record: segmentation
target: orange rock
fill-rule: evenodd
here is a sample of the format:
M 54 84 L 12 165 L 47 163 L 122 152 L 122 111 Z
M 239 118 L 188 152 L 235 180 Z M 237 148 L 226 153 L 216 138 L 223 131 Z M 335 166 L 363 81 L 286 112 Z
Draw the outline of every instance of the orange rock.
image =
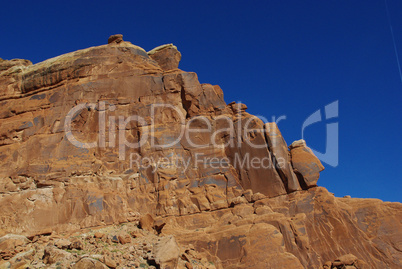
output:
M 139 222 L 140 228 L 145 230 L 152 231 L 153 231 L 154 221 L 153 217 L 149 214 L 147 214 L 143 216 L 142 215 Z
M 292 192 L 294 191 L 301 190 L 297 177 L 294 172 L 291 162 L 290 154 L 286 143 L 276 123 L 272 122 L 273 123 L 266 123 L 265 125 L 266 135 L 268 143 L 269 148 L 272 153 L 274 159 L 273 160 L 274 164 L 277 169 L 282 180 L 283 181 L 288 192 Z
M 131 236 L 126 233 L 121 233 L 123 234 L 119 234 L 118 237 L 120 243 L 122 244 L 126 244 L 131 243 Z
M 67 239 L 57 239 L 54 244 L 57 247 L 61 249 L 66 249 L 70 247 L 71 243 L 72 242 Z
M 71 260 L 71 262 L 74 258 L 72 254 L 68 252 L 57 248 L 53 246 L 47 246 L 44 251 L 43 260 L 44 263 L 47 264 L 52 264 L 62 260 Z
M 119 43 L 123 41 L 123 35 L 119 34 L 114 34 L 116 35 L 111 35 L 108 40 L 108 44 L 115 43 Z
M 110 268 L 116 268 L 118 264 L 117 263 L 115 259 L 114 258 L 114 257 L 107 255 L 105 255 L 103 259 L 104 264 Z
M 376 268 L 397 268 L 402 266 L 400 248 L 402 207 L 400 203 L 388 203 L 371 199 L 336 198 L 323 188 L 316 187 L 322 165 L 303 141 L 293 143 L 288 151 L 282 134 L 274 123 L 267 124 L 246 112 L 247 105 L 234 103 L 226 104 L 219 86 L 200 83 L 196 74 L 177 69 L 182 55 L 173 45 L 162 46 L 149 52 L 122 39 L 121 35 L 110 36 L 108 44 L 68 53 L 34 65 L 26 60 L 0 61 L 0 231 L 28 236 L 56 234 L 40 237 L 34 244 L 47 244 L 61 238 L 63 233 L 92 227 L 107 226 L 133 221 L 145 230 L 131 234 L 135 239 L 113 238 L 114 242 L 144 241 L 148 250 L 152 249 L 148 234 L 174 235 L 180 247 L 192 244 L 199 260 L 215 262 L 217 268 L 319 268 L 323 261 L 332 261 L 348 253 L 357 257 L 352 266 L 366 266 Z M 25 251 L 26 242 L 0 240 L 1 258 L 12 258 L 16 253 Z M 76 261 L 74 255 L 50 246 L 44 250 L 44 261 L 49 264 L 57 260 Z M 98 232 L 86 241 L 92 246 L 98 244 L 102 237 L 106 244 L 112 244 L 112 238 Z M 175 254 L 165 261 L 179 264 Z M 181 132 L 193 129 L 187 136 L 180 136 Z M 143 120 L 126 120 L 135 115 Z M 268 166 L 256 166 L 263 159 Z M 72 108 L 78 108 L 77 113 L 69 114 Z M 108 264 L 117 267 L 117 260 Z M 85 266 L 93 261 L 82 261 Z
M 87 269 L 91 268 L 96 269 L 106 269 L 110 267 L 108 267 L 99 261 L 98 260 L 86 257 L 85 257 L 81 259 L 73 266 L 73 269 Z
M 295 170 L 296 175 L 301 179 L 299 179 L 303 184 L 304 189 L 316 186 L 319 176 L 319 172 L 323 171 L 324 167 L 321 163 L 319 159 L 314 155 L 310 148 L 308 148 L 304 140 L 294 141 L 289 147 L 290 149 L 291 159 L 292 165 Z
M 94 235 L 94 237 L 99 239 L 104 237 L 105 235 L 105 234 L 100 232 L 96 232 Z
M 80 250 L 84 249 L 84 245 L 82 241 L 80 239 L 77 239 L 73 240 L 70 246 L 70 249 L 75 249 Z
M 12 234 L 8 234 L 0 238 L 0 258 L 11 258 L 16 251 L 18 247 L 28 245 L 29 241 L 26 237 L 19 235 Z
M 176 242 L 175 238 L 172 236 L 168 236 L 170 237 L 165 237 L 159 240 L 157 244 L 156 244 L 154 248 L 155 258 L 155 262 L 162 268 L 176 268 L 178 261 L 180 253 L 180 251 L 179 247 Z
M 172 44 L 166 44 L 153 49 L 153 50 L 149 51 L 148 54 L 151 58 L 157 62 L 162 69 L 166 71 L 179 68 L 178 67 L 181 59 L 181 55 L 179 51 L 178 52 L 177 47 Z
M 145 236 L 138 231 L 134 231 L 129 234 L 134 238 L 139 238 Z

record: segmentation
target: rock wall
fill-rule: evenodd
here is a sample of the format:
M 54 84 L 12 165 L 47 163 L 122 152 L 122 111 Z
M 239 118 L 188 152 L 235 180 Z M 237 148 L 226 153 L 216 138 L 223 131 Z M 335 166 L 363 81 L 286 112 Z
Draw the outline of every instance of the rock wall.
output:
M 401 205 L 370 202 L 360 204 L 359 200 L 337 200 L 316 187 L 319 173 L 324 167 L 302 140 L 292 143 L 290 151 L 275 123 L 266 123 L 246 112 L 246 105 L 233 103 L 225 104 L 221 87 L 208 84 L 200 84 L 196 74 L 178 69 L 181 54 L 173 44 L 161 46 L 149 52 L 122 39 L 121 34 L 109 37 L 109 44 L 77 51 L 56 57 L 34 65 L 26 60 L 0 61 L 0 215 L 0 228 L 6 233 L 16 233 L 31 236 L 134 221 L 138 215 L 149 214 L 160 221 L 164 232 L 169 230 L 166 220 L 172 221 L 183 229 L 188 229 L 188 221 L 204 227 L 222 222 L 227 214 L 233 214 L 227 226 L 227 233 L 221 231 L 206 235 L 193 233 L 194 237 L 185 238 L 176 234 L 184 242 L 192 242 L 225 267 L 283 268 L 284 264 L 298 264 L 293 268 L 313 268 L 328 260 L 333 260 L 343 254 L 351 253 L 373 265 L 389 266 L 400 265 L 400 243 L 386 233 L 400 234 Z M 389 220 L 386 226 L 377 227 L 379 223 L 370 214 L 383 214 L 399 221 L 394 227 Z M 279 249 L 281 259 L 269 256 L 262 261 L 254 260 L 254 256 L 262 257 L 269 248 Z M 373 203 L 378 207 L 378 212 L 366 211 Z M 204 220 L 212 215 L 214 224 Z M 252 166 L 253 160 L 263 162 Z M 258 248 L 257 254 L 251 254 Z
M 335 260 L 343 255 L 350 254 L 356 257 L 352 264 L 358 259 L 360 264 L 357 268 L 400 268 L 402 259 L 401 244 L 402 232 L 401 227 L 402 205 L 398 203 L 385 203 L 376 199 L 336 198 L 323 187 L 315 187 L 306 191 L 298 192 L 272 198 L 266 198 L 250 203 L 238 204 L 232 208 L 190 216 L 170 217 L 161 220 L 164 224 L 161 235 L 174 234 L 181 245 L 193 244 L 197 251 L 207 254 L 209 260 L 219 261 L 223 268 L 318 268 Z
M 228 105 L 224 102 L 222 90 L 217 86 L 199 83 L 196 74 L 177 69 L 181 56 L 174 45 L 161 46 L 147 53 L 143 49 L 122 40 L 121 36 L 109 38 L 109 44 L 65 54 L 34 65 L 24 60 L 3 61 L 1 65 L 0 158 L 0 203 L 6 205 L 0 214 L 1 226 L 5 229 L 24 234 L 46 233 L 53 230 L 75 229 L 121 222 L 129 220 L 130 214 L 148 212 L 158 216 L 191 214 L 197 212 L 227 208 L 248 189 L 269 197 L 273 197 L 301 189 L 290 162 L 286 143 L 281 136 L 277 139 L 264 133 L 264 122 L 245 112 L 245 105 L 232 103 Z M 284 158 L 284 168 L 268 167 L 251 167 L 248 162 L 252 158 L 278 162 L 270 147 Z M 227 165 L 215 165 L 209 160 L 227 160 Z M 160 160 L 174 160 L 168 165 L 161 165 Z M 267 146 L 266 138 L 275 141 L 275 145 Z M 234 163 L 247 162 L 241 168 Z

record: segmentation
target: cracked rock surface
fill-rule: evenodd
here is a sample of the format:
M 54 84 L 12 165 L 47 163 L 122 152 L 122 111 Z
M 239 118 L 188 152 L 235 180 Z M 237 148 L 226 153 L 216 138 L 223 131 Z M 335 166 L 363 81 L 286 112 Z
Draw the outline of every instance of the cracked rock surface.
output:
M 389 203 L 374 199 L 337 198 L 317 184 L 323 166 L 304 141 L 295 141 L 289 148 L 276 123 L 267 123 L 246 112 L 248 106 L 234 102 L 226 104 L 220 86 L 200 83 L 196 74 L 179 69 L 181 54 L 173 44 L 163 45 L 147 52 L 140 47 L 123 40 L 123 35 L 111 35 L 107 44 L 64 54 L 33 65 L 28 59 L 0 60 L 0 209 L 0 268 L 121 268 L 400 268 L 402 264 L 402 207 L 400 203 Z M 269 166 L 240 165 L 239 161 L 264 160 Z M 191 132 L 192 127 L 203 131 Z

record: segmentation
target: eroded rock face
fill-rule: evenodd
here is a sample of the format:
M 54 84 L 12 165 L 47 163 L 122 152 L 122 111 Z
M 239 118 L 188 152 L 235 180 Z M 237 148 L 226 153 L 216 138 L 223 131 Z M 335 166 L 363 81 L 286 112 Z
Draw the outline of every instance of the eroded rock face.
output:
M 335 266 L 330 268 L 345 268 L 341 266 L 355 266 L 355 268 L 399 268 L 402 264 L 402 253 L 400 248 L 402 207 L 401 203 L 387 203 L 374 199 L 336 198 L 323 187 L 315 187 L 307 191 L 295 192 L 287 195 L 263 199 L 250 204 L 245 204 L 220 211 L 206 212 L 192 216 L 169 217 L 164 220 L 166 224 L 162 230 L 162 234 L 174 234 L 180 245 L 193 245 L 196 251 L 203 253 L 216 264 L 221 264 L 223 268 L 327 268 L 323 265 Z
M 289 146 L 292 164 L 295 172 L 297 174 L 302 185 L 305 189 L 316 186 L 320 174 L 319 173 L 324 170 L 324 166 L 322 165 L 320 161 L 306 144 L 305 140 L 299 140 L 294 142 Z
M 108 40 L 108 44 L 115 43 L 119 43 L 123 41 L 123 35 L 121 34 L 114 34 L 116 35 L 111 35 Z
M 180 253 L 180 249 L 176 242 L 175 238 L 173 236 L 170 236 L 163 238 L 155 244 L 154 250 L 155 256 L 155 262 L 162 268 L 176 268 L 178 263 Z
M 29 241 L 25 236 L 12 234 L 8 234 L 0 238 L 0 259 L 4 259 L 13 257 L 15 253 L 16 248 L 26 246 L 29 242 Z
M 148 52 L 122 39 L 122 35 L 112 35 L 106 45 L 81 50 L 56 57 L 34 65 L 25 60 L 0 61 L 0 232 L 22 234 L 30 238 L 36 235 L 77 230 L 91 227 L 138 221 L 143 229 L 156 234 L 175 235 L 176 241 L 166 242 L 175 251 L 176 246 L 191 245 L 220 268 L 317 268 L 346 254 L 351 254 L 375 267 L 382 268 L 400 266 L 401 210 L 400 204 L 347 198 L 334 198 L 324 189 L 316 187 L 322 165 L 303 141 L 293 143 L 289 149 L 276 124 L 264 122 L 246 112 L 246 104 L 225 103 L 220 86 L 199 83 L 196 74 L 178 69 L 181 54 L 174 45 L 164 45 Z M 56 241 L 45 250 L 44 263 L 52 263 L 57 255 L 72 262 L 77 262 L 62 248 L 86 248 L 79 242 Z M 118 262 L 107 256 L 98 266 L 89 259 L 82 259 L 76 266 L 118 267 Z M 176 267 L 178 250 L 165 257 L 161 251 L 161 256 L 148 258 L 170 267 Z M 118 235 L 110 239 L 129 247 L 133 240 L 126 235 Z M 105 240 L 106 235 L 99 233 L 93 238 Z M 134 238 L 143 236 L 136 233 Z
M 286 144 L 274 149 L 274 156 L 268 146 L 263 121 L 245 112 L 245 104 L 226 104 L 219 86 L 199 83 L 196 74 L 177 69 L 181 56 L 174 45 L 164 45 L 146 53 L 143 49 L 122 40 L 121 34 L 109 37 L 109 44 L 65 54 L 34 65 L 28 65 L 26 61 L 2 61 L 2 66 L 14 66 L 1 72 L 0 111 L 0 203 L 4 205 L 0 215 L 1 226 L 8 232 L 16 232 L 28 235 L 117 223 L 127 221 L 137 212 L 155 216 L 182 215 L 226 208 L 240 199 L 244 190 L 248 189 L 270 198 L 300 189 L 294 180 L 290 163 L 283 148 Z M 286 158 L 286 168 L 281 170 L 272 165 L 273 156 Z M 253 160 L 262 160 L 262 164 L 254 165 Z M 171 165 L 161 165 L 167 159 Z
M 274 158 L 277 170 L 283 181 L 286 183 L 285 186 L 288 192 L 292 192 L 294 191 L 301 190 L 301 188 L 296 175 L 293 170 L 293 167 L 291 163 L 291 157 L 286 143 L 277 125 L 273 122 L 274 123 L 266 123 L 265 127 L 266 131 L 268 146 L 271 151 Z
M 178 68 L 180 60 L 181 60 L 181 54 L 177 49 L 177 47 L 172 44 L 166 44 L 153 49 L 153 50 L 149 51 L 148 54 L 152 59 L 156 61 L 161 68 L 165 71 L 176 69 Z

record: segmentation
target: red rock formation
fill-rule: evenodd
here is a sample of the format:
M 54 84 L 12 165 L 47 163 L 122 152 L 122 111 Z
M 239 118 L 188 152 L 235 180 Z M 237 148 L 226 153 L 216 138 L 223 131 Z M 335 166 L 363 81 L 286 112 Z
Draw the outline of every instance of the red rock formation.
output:
M 0 61 L 0 68 L 0 214 L 0 228 L 6 233 L 15 233 L 30 236 L 113 224 L 137 220 L 140 213 L 147 226 L 152 225 L 163 234 L 174 234 L 180 244 L 193 244 L 197 250 L 225 268 L 316 268 L 345 254 L 352 254 L 373 267 L 382 268 L 396 268 L 401 265 L 401 205 L 397 203 L 384 203 L 376 200 L 335 198 L 324 189 L 315 187 L 323 166 L 304 143 L 291 144 L 289 152 L 280 131 L 274 123 L 265 124 L 255 116 L 248 114 L 244 104 L 226 104 L 219 86 L 199 83 L 196 74 L 177 69 L 182 55 L 172 44 L 159 47 L 149 52 L 123 40 L 121 34 L 109 37 L 109 44 L 77 51 L 56 57 L 34 65 L 25 60 Z
M 325 169 L 324 168 L 319 159 L 315 156 L 311 150 L 306 144 L 304 140 L 294 141 L 290 146 L 289 145 L 292 164 L 295 172 L 298 176 L 303 187 L 308 188 L 316 186 L 319 176 L 319 172 Z

